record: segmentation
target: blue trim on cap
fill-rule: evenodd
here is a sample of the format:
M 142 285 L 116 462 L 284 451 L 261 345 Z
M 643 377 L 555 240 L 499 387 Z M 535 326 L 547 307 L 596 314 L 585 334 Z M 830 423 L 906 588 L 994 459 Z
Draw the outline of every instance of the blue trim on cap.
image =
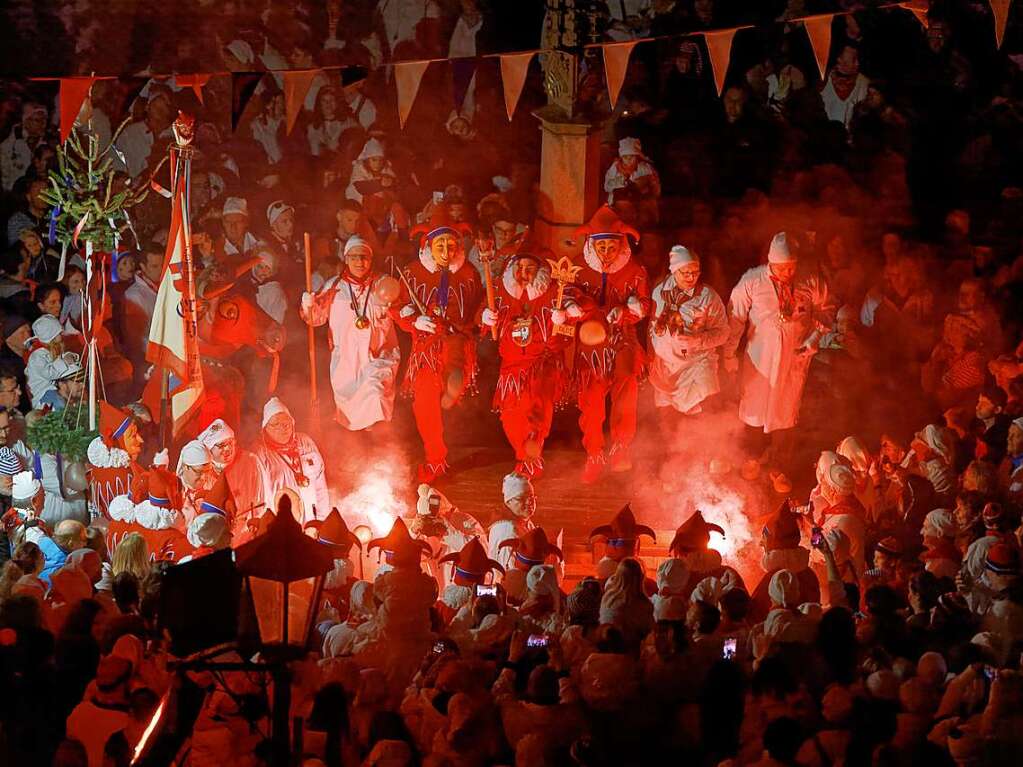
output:
M 455 565 L 454 568 L 455 577 L 461 577 L 470 580 L 482 580 L 484 573 L 474 573 L 463 569 Z
M 606 545 L 610 548 L 624 548 L 628 545 L 635 542 L 636 538 L 608 538 Z
M 461 237 L 460 233 L 452 227 L 445 226 L 441 226 L 427 233 L 426 240 L 429 241 L 442 234 L 450 234 L 456 237 Z
M 598 233 L 593 233 L 587 236 L 591 239 L 598 239 L 611 238 L 620 239 L 625 237 L 625 233 L 613 232 L 596 232 Z
M 203 500 L 200 505 L 200 512 L 205 512 L 217 514 L 226 517 L 226 511 L 215 505 L 207 501 Z
M 1003 566 L 995 564 L 987 557 L 985 564 L 986 569 L 1001 575 L 1014 575 L 1019 572 L 1018 561 L 1015 565 Z
M 394 551 L 384 550 L 384 562 L 387 564 L 393 564 Z
M 542 559 L 538 560 L 528 558 L 516 551 L 514 553 L 514 557 L 516 561 L 525 565 L 532 567 L 533 566 L 541 565 L 545 562 Z
M 160 508 L 170 508 L 170 498 L 164 498 L 156 497 L 150 494 L 148 497 L 148 501 L 153 505 Z
M 130 427 L 132 420 L 131 416 L 127 416 L 115 430 L 112 434 L 112 439 L 119 439 L 127 430 Z

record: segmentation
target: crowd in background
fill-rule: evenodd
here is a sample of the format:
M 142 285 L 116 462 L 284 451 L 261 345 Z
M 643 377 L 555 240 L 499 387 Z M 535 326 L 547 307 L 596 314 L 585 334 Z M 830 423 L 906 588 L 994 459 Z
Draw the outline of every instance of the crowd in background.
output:
M 1023 273 L 1023 187 L 1018 140 L 1023 79 L 1011 22 L 1003 54 L 995 51 L 987 3 L 933 2 L 926 29 L 902 8 L 836 16 L 827 71 L 821 79 L 802 26 L 781 21 L 737 33 L 723 95 L 719 99 L 702 37 L 664 39 L 637 46 L 620 100 L 611 110 L 599 61 L 585 71 L 579 95 L 587 113 L 603 120 L 600 172 L 607 203 L 642 235 L 632 251 L 654 279 L 666 274 L 668 249 L 678 242 L 700 254 L 704 280 L 724 295 L 764 255 L 775 231 L 798 232 L 802 264 L 823 276 L 841 309 L 814 363 L 801 421 L 804 452 L 819 453 L 809 509 L 783 505 L 764 520 L 762 576 L 747 584 L 708 547 L 708 528 L 691 519 L 656 568 L 635 557 L 636 522 L 617 517 L 610 539 L 634 542 L 602 559 L 590 579 L 560 584 L 555 552 L 530 529 L 532 488 L 519 487 L 494 518 L 511 522 L 510 549 L 491 527 L 488 554 L 505 568 L 495 596 L 420 568 L 419 547 L 395 533 L 396 566 L 371 582 L 357 580 L 341 546 L 310 663 L 296 679 L 295 710 L 305 716 L 307 764 L 647 764 L 658 758 L 765 765 L 1007 764 L 1020 758 L 1021 685 L 1020 494 L 1023 487 L 1023 352 L 1019 310 Z M 221 71 L 360 64 L 370 76 L 350 85 L 336 69 L 317 76 L 293 131 L 285 133 L 282 81 L 269 73 L 232 131 L 230 78 L 211 78 L 200 106 L 191 89 L 154 78 L 136 95 L 127 79 L 96 82 L 86 120 L 101 139 L 114 140 L 120 172 L 142 183 L 165 155 L 178 109 L 198 115 L 191 212 L 197 255 L 207 277 L 244 256 L 257 259 L 239 279 L 263 313 L 291 332 L 284 359 L 302 358 L 303 231 L 311 232 L 318 284 L 337 274 L 348 238 L 370 241 L 379 271 L 392 271 L 416 257 L 408 231 L 438 208 L 500 241 L 533 221 L 538 200 L 539 134 L 528 109 L 544 102 L 538 63 L 513 121 L 507 121 L 497 68 L 481 67 L 458 89 L 449 66 L 431 64 L 406 127 L 399 130 L 388 61 L 495 51 L 532 48 L 543 12 L 509 26 L 524 42 L 503 35 L 508 11 L 502 4 L 382 1 L 371 14 L 348 4 L 229 5 L 244 24 L 192 28 L 158 14 L 120 46 L 106 46 L 102 22 L 83 4 L 16 14 L 20 39 L 70 39 L 59 54 L 70 62 L 103 53 L 117 71 L 137 73 L 173 58 L 175 70 Z M 60 246 L 49 239 L 49 212 L 39 196 L 56 158 L 56 91 L 42 82 L 3 81 L 0 140 L 4 248 L 0 264 L 0 488 L 7 540 L 0 542 L 0 740 L 9 764 L 124 765 L 172 680 L 160 631 L 159 589 L 168 562 L 224 545 L 224 529 L 177 529 L 153 506 L 154 491 L 102 514 L 64 486 L 58 458 L 32 447 L 25 425 L 82 400 L 83 370 L 75 355 L 84 273 L 73 261 L 59 280 Z M 97 439 L 132 462 L 152 463 L 156 440 L 124 442 L 125 429 L 152 435 L 151 416 L 139 402 L 146 381 L 145 344 L 163 260 L 170 204 L 154 193 L 132 215 L 139 248 L 120 256 L 112 272 L 112 312 L 102 352 L 107 399 L 125 409 Z M 189 763 L 266 764 L 267 691 L 258 679 L 192 675 L 186 683 L 208 692 L 190 741 Z M 743 19 L 729 3 L 609 1 L 601 39 L 723 26 Z M 273 462 L 264 432 L 287 408 L 263 409 L 265 369 L 256 367 L 235 426 L 248 450 L 225 457 L 214 434 L 174 472 L 187 490 L 197 467 L 227 473 L 233 460 Z M 136 526 L 111 540 L 111 522 Z

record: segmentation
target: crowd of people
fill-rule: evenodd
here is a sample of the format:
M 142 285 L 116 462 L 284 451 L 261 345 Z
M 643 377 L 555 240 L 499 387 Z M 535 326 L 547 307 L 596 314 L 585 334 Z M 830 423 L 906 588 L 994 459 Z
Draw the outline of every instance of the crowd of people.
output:
M 169 203 L 156 193 L 132 211 L 135 244 L 109 263 L 109 314 L 97 339 L 103 376 L 97 426 L 76 462 L 41 439 L 55 417 L 72 431 L 87 418 L 85 260 L 110 254 L 60 254 L 41 193 L 57 160 L 55 98 L 41 83 L 5 83 L 0 169 L 7 241 L 0 264 L 0 687 L 0 754 L 12 765 L 126 766 L 165 695 L 186 685 L 205 694 L 181 763 L 267 764 L 270 696 L 264 680 L 241 672 L 183 674 L 172 670 L 159 593 L 166 571 L 262 535 L 283 494 L 302 526 L 335 554 L 306 663 L 295 671 L 292 714 L 305 722 L 296 759 L 311 765 L 619 765 L 683 759 L 707 765 L 1011 764 L 1021 757 L 1023 618 L 1020 563 L 1023 478 L 1023 266 L 1018 134 L 1023 78 L 1018 61 L 992 49 L 989 12 L 966 2 L 933 3 L 926 30 L 903 8 L 836 16 L 828 71 L 820 78 L 801 26 L 781 23 L 738 33 L 720 101 L 702 37 L 671 39 L 638 48 L 617 106 L 610 108 L 599 67 L 586 67 L 578 99 L 602 126 L 602 204 L 574 236 L 576 257 L 561 262 L 536 239 L 539 149 L 526 105 L 542 99 L 539 73 L 532 73 L 516 120 L 506 121 L 499 82 L 479 67 L 451 111 L 449 73 L 432 66 L 404 133 L 397 126 L 387 60 L 478 53 L 503 16 L 475 2 L 381 2 L 373 15 L 331 2 L 326 15 L 303 2 L 244 9 L 247 22 L 208 45 L 168 36 L 178 58 L 216 55 L 215 71 L 361 63 L 371 75 L 352 85 L 336 69 L 318 74 L 292 132 L 286 132 L 282 83 L 268 73 L 232 132 L 228 78 L 211 78 L 200 106 L 190 88 L 155 78 L 129 100 L 127 125 L 118 132 L 126 85 L 97 80 L 77 127 L 112 145 L 119 175 L 143 185 L 165 156 L 177 110 L 197 113 L 190 217 L 206 399 L 183 439 L 161 450 L 159 388 L 145 355 L 165 258 Z M 582 576 L 543 521 L 545 448 L 562 405 L 578 410 L 578 433 L 555 434 L 578 449 L 578 477 L 589 484 L 654 473 L 634 438 L 647 411 L 673 436 L 733 417 L 742 434 L 743 481 L 762 484 L 772 507 L 745 509 L 764 551 L 753 568 L 709 547 L 720 527 L 689 509 L 668 548 L 651 556 L 642 509 L 626 507 L 592 531 L 593 564 Z M 308 386 L 306 328 L 314 327 L 333 430 L 365 448 L 395 442 L 395 422 L 411 420 L 422 446 L 414 515 L 368 541 L 337 510 L 330 479 L 336 455 L 296 426 Z M 478 425 L 452 437 L 452 418 L 499 424 L 510 451 L 500 507 L 481 523 L 443 493 L 450 445 L 488 433 Z M 708 29 L 736 16 L 713 0 L 609 3 L 602 35 L 612 41 L 657 32 L 668 22 Z M 79 35 L 82 58 L 101 42 L 76 6 L 58 21 Z M 312 291 L 305 284 L 302 231 L 312 233 Z M 17 19 L 29 31 L 47 29 L 36 11 Z

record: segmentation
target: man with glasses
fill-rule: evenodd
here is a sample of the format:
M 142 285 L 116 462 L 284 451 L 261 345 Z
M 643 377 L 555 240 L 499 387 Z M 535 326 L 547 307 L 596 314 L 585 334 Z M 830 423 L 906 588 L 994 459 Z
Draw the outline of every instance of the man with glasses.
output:
M 728 340 L 729 326 L 726 311 L 721 298 L 711 287 L 700 283 L 701 269 L 699 257 L 685 246 L 677 245 L 671 249 L 669 259 L 669 275 L 653 289 L 654 318 L 649 327 L 650 350 L 653 354 L 649 370 L 649 379 L 655 391 L 654 396 L 655 405 L 660 408 L 671 407 L 684 415 L 695 415 L 702 411 L 702 402 L 720 390 L 718 375 L 718 349 Z

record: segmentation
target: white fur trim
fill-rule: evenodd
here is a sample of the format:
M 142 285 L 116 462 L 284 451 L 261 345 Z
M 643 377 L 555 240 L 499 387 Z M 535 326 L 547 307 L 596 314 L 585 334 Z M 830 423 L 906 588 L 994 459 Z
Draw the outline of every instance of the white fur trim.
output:
M 528 300 L 534 300 L 548 289 L 551 279 L 549 267 L 541 265 L 538 270 L 533 280 L 526 288 Z M 517 299 L 521 297 L 522 289 L 514 278 L 512 262 L 509 262 L 502 276 L 502 285 L 511 296 Z
M 146 529 L 153 530 L 169 529 L 176 526 L 180 516 L 178 512 L 172 509 L 166 509 L 155 506 L 147 500 L 136 505 L 134 510 L 135 522 Z
M 110 517 L 116 521 L 130 523 L 134 521 L 135 517 L 135 505 L 128 495 L 120 495 L 113 498 L 109 503 L 107 509 Z
M 681 557 L 688 567 L 691 573 L 703 573 L 717 568 L 722 565 L 722 559 L 720 553 L 712 549 L 690 552 L 686 553 Z
M 627 235 L 622 235 L 622 247 L 614 262 L 606 270 L 594 250 L 592 244 L 591 238 L 587 237 L 583 249 L 584 260 L 589 267 L 598 273 L 606 272 L 611 275 L 622 269 L 628 262 L 632 254 Z
M 101 437 L 96 437 L 90 443 L 87 450 L 87 458 L 92 465 L 97 468 L 124 468 L 129 466 L 131 462 L 130 457 L 126 451 L 118 447 L 108 448 Z
M 441 595 L 441 601 L 450 608 L 456 611 L 469 602 L 473 592 L 471 587 L 460 586 L 453 584 L 449 584 L 444 589 Z
M 764 553 L 761 563 L 766 572 L 779 569 L 786 569 L 796 573 L 808 568 L 810 551 L 801 547 L 774 549 Z

